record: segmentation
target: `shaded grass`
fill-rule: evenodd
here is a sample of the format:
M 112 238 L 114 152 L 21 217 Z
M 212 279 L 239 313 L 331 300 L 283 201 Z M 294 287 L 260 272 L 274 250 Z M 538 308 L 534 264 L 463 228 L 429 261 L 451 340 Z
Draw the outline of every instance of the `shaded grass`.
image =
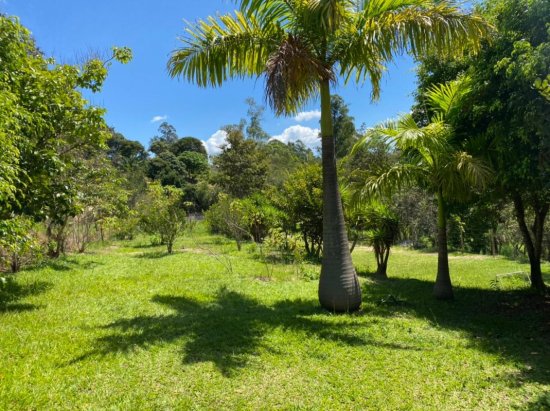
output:
M 496 409 L 543 409 L 550 386 L 550 314 L 547 300 L 531 296 L 521 284 L 506 291 L 496 291 L 491 284 L 497 273 L 525 270 L 526 266 L 502 258 L 457 257 L 449 261 L 456 290 L 456 302 L 441 303 L 430 298 L 437 256 L 397 248 L 389 260 L 389 281 L 379 281 L 367 273 L 375 270 L 375 258 L 364 249 L 353 254 L 364 290 L 364 310 L 354 315 L 334 315 L 319 309 L 316 297 L 317 283 L 303 278 L 293 265 L 275 264 L 269 267 L 269 281 L 262 281 L 267 267 L 248 251 L 237 252 L 234 242 L 207 234 L 199 227 L 194 234 L 179 241 L 175 254 L 167 256 L 163 247 L 144 247 L 145 239 L 92 247 L 91 252 L 19 274 L 16 282 L 22 290 L 14 303 L 42 309 L 0 311 L 0 409 L 378 409 Z M 24 291 L 25 285 L 42 283 L 34 292 Z

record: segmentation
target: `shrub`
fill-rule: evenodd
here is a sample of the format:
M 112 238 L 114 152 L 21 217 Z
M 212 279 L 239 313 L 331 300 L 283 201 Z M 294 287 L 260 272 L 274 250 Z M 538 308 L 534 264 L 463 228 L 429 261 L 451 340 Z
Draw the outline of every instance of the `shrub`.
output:
M 144 232 L 158 236 L 161 243 L 166 245 L 168 253 L 173 253 L 173 245 L 177 237 L 181 235 L 186 225 L 186 220 L 187 214 L 183 206 L 183 193 L 180 189 L 170 186 L 162 186 L 156 182 L 149 185 L 145 198 L 139 203 L 140 221 L 140 225 Z
M 257 193 L 243 199 L 234 199 L 224 194 L 218 195 L 218 202 L 211 207 L 205 214 L 206 220 L 211 232 L 225 235 L 237 241 L 237 245 L 240 250 L 242 240 L 250 239 L 257 243 L 261 243 L 267 235 L 269 230 L 280 224 L 281 213 L 263 194 Z
M 18 272 L 23 266 L 35 263 L 42 255 L 42 251 L 35 227 L 33 221 L 26 217 L 20 216 L 16 216 L 9 220 L 0 221 L 0 268 L 11 271 L 13 273 Z
M 323 215 L 322 175 L 320 165 L 316 164 L 310 164 L 299 169 L 289 176 L 277 198 L 277 205 L 282 212 L 283 222 L 283 228 L 289 231 L 301 233 L 306 253 L 310 258 L 319 259 L 322 249 Z

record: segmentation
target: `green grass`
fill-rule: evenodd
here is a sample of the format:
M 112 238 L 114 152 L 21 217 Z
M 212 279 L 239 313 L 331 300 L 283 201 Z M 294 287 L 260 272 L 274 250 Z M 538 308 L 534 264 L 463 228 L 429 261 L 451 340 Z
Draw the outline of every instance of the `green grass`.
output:
M 364 248 L 353 254 L 365 290 L 363 310 L 356 315 L 335 315 L 320 310 L 316 300 L 317 282 L 307 279 L 320 267 L 311 265 L 301 270 L 290 264 L 265 265 L 257 258 L 258 250 L 249 244 L 239 253 L 233 243 L 199 230 L 179 243 L 176 254 L 167 256 L 161 247 L 149 247 L 144 239 L 93 247 L 88 254 L 64 258 L 45 266 L 18 274 L 13 292 L 18 296 L 0 312 L 0 410 L 82 409 L 269 409 L 478 410 L 545 409 L 550 408 L 550 301 L 531 296 L 520 279 L 494 287 L 495 274 L 529 269 L 524 265 L 506 259 L 467 255 L 450 258 L 456 301 L 449 303 L 433 301 L 431 294 L 437 255 L 397 249 L 389 259 L 389 281 L 376 281 L 369 273 L 375 270 L 374 257 Z

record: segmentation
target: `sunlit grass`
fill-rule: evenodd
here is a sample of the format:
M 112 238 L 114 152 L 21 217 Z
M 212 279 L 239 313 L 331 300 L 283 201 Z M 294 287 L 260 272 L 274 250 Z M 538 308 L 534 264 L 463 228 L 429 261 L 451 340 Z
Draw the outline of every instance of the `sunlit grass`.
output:
M 547 300 L 530 296 L 521 280 L 496 290 L 495 275 L 529 268 L 508 259 L 466 255 L 450 259 L 457 300 L 448 304 L 431 299 L 437 256 L 398 248 L 390 258 L 387 282 L 378 282 L 367 273 L 375 270 L 374 257 L 364 248 L 353 254 L 365 290 L 363 311 L 354 315 L 334 315 L 317 308 L 317 283 L 309 278 L 319 267 L 261 263 L 258 248 L 247 244 L 240 253 L 233 242 L 209 235 L 201 228 L 179 242 L 174 255 L 166 255 L 162 246 L 152 248 L 146 239 L 93 246 L 88 254 L 70 257 L 17 275 L 19 299 L 10 303 L 0 315 L 0 409 L 7 409 L 391 409 L 416 410 L 469 409 L 497 410 L 522 409 L 545 409 L 546 393 L 550 392 L 550 308 Z

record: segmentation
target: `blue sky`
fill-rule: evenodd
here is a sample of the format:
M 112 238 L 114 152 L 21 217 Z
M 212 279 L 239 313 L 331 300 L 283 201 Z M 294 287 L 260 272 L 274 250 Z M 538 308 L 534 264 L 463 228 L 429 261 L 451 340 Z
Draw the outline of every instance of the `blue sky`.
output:
M 101 94 L 88 95 L 91 103 L 107 108 L 107 122 L 130 139 L 140 141 L 147 147 L 149 140 L 156 134 L 159 123 L 152 120 L 162 117 L 175 126 L 180 136 L 193 136 L 208 142 L 207 146 L 213 153 L 223 136 L 218 130 L 225 124 L 237 123 L 246 116 L 247 107 L 244 101 L 247 97 L 253 97 L 263 104 L 263 79 L 230 81 L 220 88 L 203 89 L 182 80 L 171 79 L 167 74 L 166 65 L 170 52 L 179 46 L 177 37 L 183 35 L 185 25 L 183 20 L 192 21 L 209 16 L 234 10 L 234 2 L 227 0 L 161 0 L 153 1 L 107 0 L 0 0 L 0 12 L 18 16 L 23 24 L 30 29 L 42 51 L 60 62 L 73 62 L 90 51 L 107 51 L 113 46 L 128 46 L 133 50 L 134 60 L 127 65 L 114 64 Z M 382 81 L 382 95 L 377 103 L 370 103 L 370 86 L 344 85 L 342 81 L 334 91 L 342 96 L 348 104 L 358 126 L 364 123 L 371 125 L 409 110 L 415 83 L 414 65 L 409 57 L 396 60 Z M 301 138 L 314 145 L 318 119 L 314 114 L 298 120 L 294 118 L 277 118 L 267 108 L 264 119 L 264 127 L 268 133 L 285 141 Z M 313 101 L 302 110 L 314 113 L 318 108 L 318 101 Z

